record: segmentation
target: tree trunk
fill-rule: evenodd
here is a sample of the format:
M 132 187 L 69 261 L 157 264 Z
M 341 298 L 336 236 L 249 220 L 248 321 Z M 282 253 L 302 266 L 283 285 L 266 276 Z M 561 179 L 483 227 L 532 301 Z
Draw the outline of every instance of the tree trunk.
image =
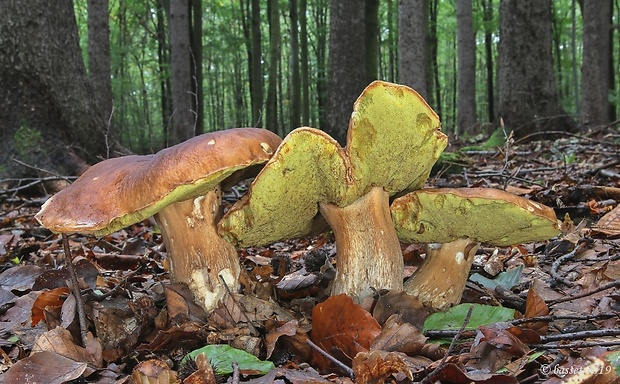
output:
M 260 22 L 260 4 L 259 0 L 251 0 L 251 36 L 252 42 L 251 72 L 251 94 L 252 116 L 252 125 L 259 127 L 263 126 L 262 120 L 263 102 L 263 84 L 262 61 L 262 48 Z
M 506 127 L 514 132 L 516 138 L 521 138 L 544 131 L 564 131 L 574 128 L 575 124 L 566 114 L 560 105 L 555 81 L 551 51 L 551 0 L 503 0 L 500 4 L 500 32 L 498 77 L 499 89 L 499 111 L 498 118 L 502 118 Z
M 80 49 L 73 5 L 69 0 L 48 1 L 34 0 L 25 5 L 22 1 L 8 0 L 3 3 L 0 18 L 0 104 L 0 179 L 7 177 L 15 178 L 45 176 L 50 175 L 17 163 L 12 159 L 62 175 L 78 174 L 86 164 L 81 159 L 94 162 L 111 155 L 116 155 L 114 142 L 106 134 L 106 124 L 87 77 Z
M 191 34 L 191 71 L 192 77 L 191 81 L 193 98 L 191 98 L 192 102 L 192 110 L 195 111 L 195 135 L 204 133 L 204 103 L 203 80 L 203 51 L 202 47 L 203 27 L 202 19 L 203 15 L 202 6 L 202 0 L 191 0 L 192 19 Z M 211 127 L 211 129 L 223 129 L 226 127 Z
M 291 93 L 291 100 L 290 127 L 295 128 L 299 127 L 301 123 L 301 83 L 299 63 L 299 53 L 298 12 L 298 7 L 297 0 L 289 0 L 290 22 L 291 22 L 290 31 L 291 42 L 290 43 L 290 69 L 291 83 L 290 87 Z
M 427 38 L 428 24 L 427 0 L 399 0 L 398 25 L 398 64 L 399 82 L 403 84 L 411 87 L 427 100 L 431 95 L 431 81 L 429 63 L 429 50 Z
M 492 0 L 482 0 L 483 15 L 485 36 L 485 54 L 486 72 L 487 82 L 486 80 L 488 121 L 493 121 L 495 116 L 494 107 L 495 89 L 494 82 L 495 74 L 493 62 L 493 25 L 492 27 L 493 15 Z
M 279 11 L 278 0 L 268 0 L 269 28 L 269 58 L 268 85 L 266 107 L 266 128 L 273 132 L 278 133 L 278 123 L 277 119 L 278 115 L 278 102 L 277 98 L 278 82 L 278 66 L 280 59 L 280 34 Z
M 308 44 L 307 19 L 306 13 L 307 11 L 307 0 L 299 0 L 299 15 L 300 37 L 300 48 L 301 70 L 301 78 L 300 82 L 301 90 L 301 125 L 306 126 L 310 125 L 310 97 L 309 87 Z
M 158 68 L 160 80 L 161 106 L 161 114 L 163 130 L 163 147 L 168 147 L 170 144 L 170 121 L 172 113 L 172 107 L 171 103 L 172 97 L 169 71 L 167 63 L 169 63 L 170 57 L 169 47 L 166 40 L 165 9 L 166 11 L 165 0 L 158 0 L 156 13 L 157 23 L 157 48 Z
M 583 7 L 583 54 L 581 83 L 582 97 L 582 108 L 583 114 L 582 121 L 585 125 L 594 126 L 611 122 L 608 97 L 610 86 L 609 81 L 610 37 L 612 2 L 600 0 L 598 1 L 585 1 Z
M 327 23 L 327 0 L 318 0 L 317 5 L 314 9 L 314 17 L 317 35 L 316 38 L 316 51 L 317 73 L 317 93 L 318 115 L 318 127 L 322 129 L 326 129 L 328 123 L 327 118 L 327 84 L 328 80 L 327 71 L 327 32 L 328 28 Z
M 365 8 L 355 0 L 330 0 L 330 34 L 329 45 L 327 119 L 326 131 L 342 145 L 345 145 L 349 121 L 354 103 L 367 84 L 366 69 L 365 34 L 360 32 L 365 30 Z
M 108 131 L 108 135 L 113 135 L 112 124 L 112 116 L 113 102 L 111 76 L 110 61 L 110 38 L 109 19 L 108 0 L 88 0 L 88 63 L 90 79 L 97 104 L 98 104 Z
M 190 44 L 190 25 L 189 0 L 177 0 L 170 2 L 170 32 L 171 54 L 172 88 L 172 104 L 173 108 L 172 123 L 172 144 L 176 144 L 186 140 L 194 136 L 195 132 L 195 114 L 192 108 L 193 105 L 191 63 Z
M 366 60 L 366 75 L 368 84 L 377 79 L 378 79 L 379 57 L 379 0 L 365 0 L 365 38 Z
M 475 33 L 473 27 L 472 4 L 471 0 L 456 0 L 457 32 L 458 76 L 457 91 L 458 102 L 457 113 L 457 127 L 459 133 L 475 134 L 476 116 L 476 75 L 475 70 L 476 54 Z

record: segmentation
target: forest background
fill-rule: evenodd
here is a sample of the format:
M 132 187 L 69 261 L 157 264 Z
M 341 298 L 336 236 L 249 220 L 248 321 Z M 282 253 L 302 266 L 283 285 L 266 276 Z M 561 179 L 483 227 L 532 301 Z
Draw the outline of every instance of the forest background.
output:
M 14 0 L 5 2 L 0 22 L 0 49 L 5 53 L 0 60 L 1 141 L 0 177 L 50 176 L 43 169 L 61 175 L 78 174 L 85 164 L 124 153 L 151 153 L 203 132 L 243 126 L 265 127 L 283 136 L 300 125 L 322 128 L 343 144 L 353 101 L 374 78 L 408 85 L 416 89 L 439 114 L 445 131 L 453 138 L 470 138 L 481 133 L 487 135 L 502 124 L 521 138 L 542 138 L 544 133 L 586 129 L 615 122 L 620 101 L 618 94 L 618 2 L 609 0 L 331 0 L 131 0 L 74 0 L 21 2 Z

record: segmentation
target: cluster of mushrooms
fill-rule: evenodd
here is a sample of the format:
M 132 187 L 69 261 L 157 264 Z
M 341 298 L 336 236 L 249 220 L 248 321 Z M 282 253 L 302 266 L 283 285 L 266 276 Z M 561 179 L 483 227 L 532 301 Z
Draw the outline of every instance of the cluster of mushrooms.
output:
M 441 310 L 459 302 L 477 249 L 481 242 L 501 246 L 548 239 L 560 233 L 558 222 L 551 208 L 500 190 L 475 188 L 449 189 L 422 189 L 432 168 L 447 144 L 447 136 L 441 133 L 439 117 L 416 92 L 408 87 L 376 80 L 366 88 L 355 103 L 344 148 L 322 131 L 306 127 L 295 129 L 283 140 L 266 129 L 240 128 L 204 134 L 152 155 L 113 158 L 94 165 L 74 183 L 49 199 L 35 218 L 53 232 L 105 235 L 152 216 L 158 222 L 170 261 L 172 281 L 187 283 L 197 302 L 208 311 L 214 309 L 227 290 L 238 291 L 240 268 L 236 248 L 263 245 L 282 240 L 306 236 L 329 226 L 334 233 L 337 252 L 337 274 L 332 286 L 332 295 L 345 293 L 360 301 L 373 295 L 373 289 L 405 290 L 432 308 Z M 429 243 L 425 263 L 403 284 L 404 265 L 400 241 Z M 221 191 L 242 179 L 254 177 L 248 192 L 224 214 L 221 204 Z

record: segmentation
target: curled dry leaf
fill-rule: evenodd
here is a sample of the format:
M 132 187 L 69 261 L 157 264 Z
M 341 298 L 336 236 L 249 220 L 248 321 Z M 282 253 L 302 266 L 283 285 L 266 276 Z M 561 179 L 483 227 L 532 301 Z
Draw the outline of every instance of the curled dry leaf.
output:
M 181 383 L 180 382 L 176 375 L 176 372 L 171 370 L 168 365 L 159 360 L 153 359 L 142 362 L 135 367 L 132 374 L 132 377 L 135 383 L 173 384 Z
M 400 353 L 375 350 L 370 352 L 361 352 L 357 354 L 353 360 L 353 367 L 357 384 L 382 384 L 389 376 L 394 375 L 399 382 L 405 379 L 413 380 L 412 374 L 404 360 L 408 357 Z
M 425 345 L 427 338 L 421 334 L 418 328 L 411 324 L 402 321 L 400 315 L 393 315 L 385 323 L 380 334 L 376 338 L 371 347 L 372 350 L 382 350 L 388 352 L 400 352 L 412 356 L 419 353 Z

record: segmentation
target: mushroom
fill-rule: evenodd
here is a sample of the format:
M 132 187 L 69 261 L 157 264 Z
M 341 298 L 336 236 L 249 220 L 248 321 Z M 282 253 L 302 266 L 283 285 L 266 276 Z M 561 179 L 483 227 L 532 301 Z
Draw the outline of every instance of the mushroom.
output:
M 139 156 L 135 155 L 108 159 L 92 166 L 71 185 L 49 199 L 35 217 L 44 226 L 57 233 L 75 233 L 105 235 L 154 215 L 160 227 L 165 246 L 170 256 L 171 277 L 173 281 L 187 283 L 197 300 L 207 311 L 214 308 L 226 290 L 220 275 L 232 291 L 238 290 L 240 268 L 235 247 L 217 235 L 216 225 L 221 215 L 221 183 L 235 183 L 248 173 L 256 174 L 261 166 L 269 159 L 281 141 L 277 135 L 265 129 L 239 128 L 203 134 L 152 155 Z
M 274 155 L 253 181 L 247 194 L 230 209 L 219 224 L 220 234 L 236 245 L 243 246 L 260 245 L 284 239 L 302 237 L 312 232 L 325 219 L 335 234 L 337 253 L 337 275 L 332 286 L 332 295 L 346 293 L 360 301 L 373 294 L 372 289 L 401 289 L 404 270 L 401 248 L 391 221 L 389 206 L 390 196 L 422 187 L 434 164 L 447 144 L 447 137 L 441 132 L 438 116 L 417 93 L 408 87 L 379 81 L 375 81 L 366 88 L 355 103 L 347 136 L 347 145 L 344 150 L 333 138 L 319 130 L 306 127 L 295 129 L 284 139 Z
M 501 246 L 545 240 L 557 235 L 561 231 L 554 210 L 546 206 L 501 190 L 486 188 L 439 188 L 417 190 L 394 200 L 391 206 L 392 219 L 399 238 L 405 242 L 429 243 L 424 263 L 404 285 L 405 292 L 415 296 L 428 306 L 440 310 L 444 309 L 460 301 L 472 263 L 480 242 Z

